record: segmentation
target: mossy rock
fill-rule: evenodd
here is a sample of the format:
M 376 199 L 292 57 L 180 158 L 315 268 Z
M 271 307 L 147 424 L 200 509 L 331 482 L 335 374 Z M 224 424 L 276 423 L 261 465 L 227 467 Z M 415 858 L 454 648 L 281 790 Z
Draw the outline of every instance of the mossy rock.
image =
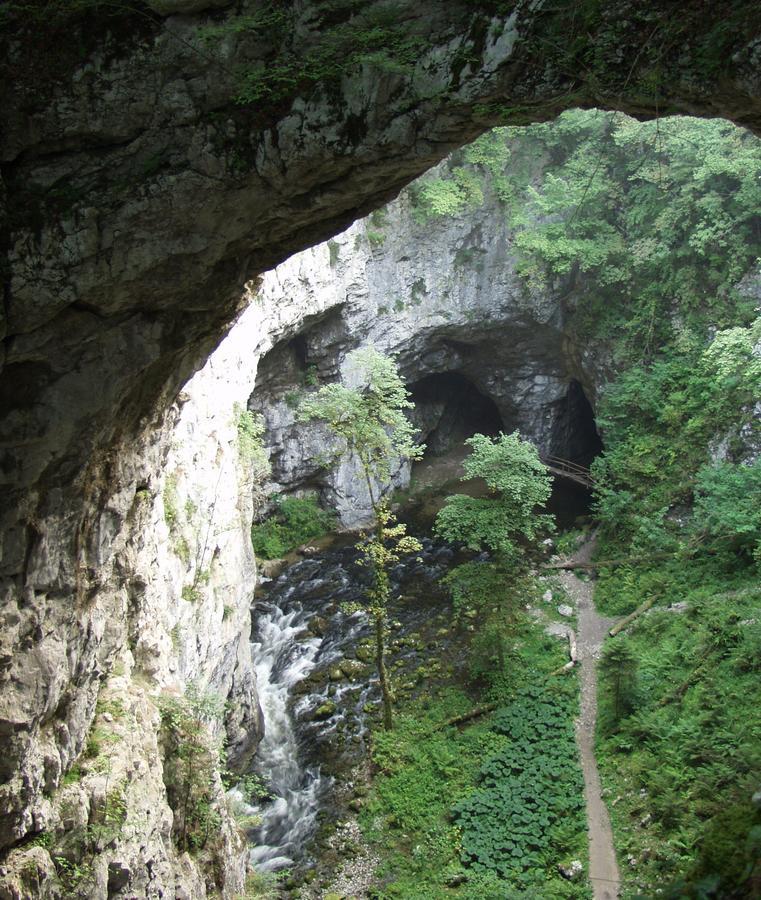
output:
M 313 720 L 320 721 L 328 719 L 335 714 L 337 708 L 335 703 L 332 701 L 326 701 L 315 710 L 312 716 Z
M 361 645 L 356 648 L 355 654 L 356 658 L 363 663 L 368 663 L 372 662 L 374 655 L 373 649 L 370 647 L 365 645 Z
M 341 672 L 349 679 L 355 680 L 363 676 L 367 673 L 367 666 L 362 662 L 358 660 L 349 660 L 351 659 L 341 662 L 340 667 Z

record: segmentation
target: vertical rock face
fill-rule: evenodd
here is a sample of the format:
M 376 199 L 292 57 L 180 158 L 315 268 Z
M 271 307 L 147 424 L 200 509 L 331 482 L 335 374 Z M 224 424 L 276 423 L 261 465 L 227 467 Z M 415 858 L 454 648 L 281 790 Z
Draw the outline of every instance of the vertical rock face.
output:
M 296 425 L 296 408 L 303 393 L 346 372 L 345 358 L 353 348 L 369 346 L 397 355 L 400 369 L 416 400 L 416 418 L 422 433 L 440 451 L 447 448 L 450 431 L 460 441 L 466 418 L 473 430 L 520 430 L 546 453 L 583 460 L 594 447 L 594 422 L 585 397 L 593 403 L 606 369 L 605 354 L 598 347 L 576 345 L 569 327 L 573 312 L 563 299 L 567 286 L 559 285 L 555 294 L 532 292 L 518 275 L 504 209 L 494 196 L 467 214 L 422 220 L 408 191 L 396 201 L 318 248 L 300 254 L 263 278 L 262 297 L 297 299 L 306 314 L 298 329 L 290 328 L 262 361 L 250 407 L 265 415 L 275 489 L 317 488 L 347 526 L 357 525 L 368 516 L 369 499 L 352 461 L 344 458 L 336 468 L 324 465 L 335 449 L 320 426 Z M 408 469 L 397 472 L 395 482 L 403 486 L 410 475 Z M 588 411 L 588 420 L 582 423 L 580 411 Z

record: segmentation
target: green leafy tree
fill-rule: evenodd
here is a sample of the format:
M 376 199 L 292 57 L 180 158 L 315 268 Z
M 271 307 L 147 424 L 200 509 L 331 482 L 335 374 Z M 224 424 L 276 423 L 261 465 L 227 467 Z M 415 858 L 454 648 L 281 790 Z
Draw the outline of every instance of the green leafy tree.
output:
M 298 414 L 299 421 L 321 420 L 339 441 L 341 450 L 348 453 L 357 461 L 367 488 L 373 513 L 374 531 L 363 538 L 358 545 L 372 574 L 372 584 L 368 592 L 369 612 L 375 632 L 375 655 L 383 703 L 384 728 L 393 728 L 392 695 L 385 661 L 386 624 L 391 596 L 389 570 L 405 554 L 420 550 L 420 542 L 406 534 L 406 526 L 396 522 L 384 495 L 388 487 L 391 459 L 412 460 L 422 455 L 422 447 L 414 442 L 414 430 L 404 411 L 413 407 L 394 360 L 369 347 L 354 352 L 348 356 L 349 375 L 355 386 L 337 383 L 325 386 L 302 402 Z
M 727 542 L 728 548 L 752 552 L 757 562 L 761 565 L 761 459 L 750 465 L 739 465 L 727 463 L 703 467 L 698 473 L 693 528 L 698 534 L 708 540 Z
M 470 561 L 454 568 L 445 579 L 451 590 L 456 614 L 477 614 L 483 623 L 471 668 L 475 674 L 486 674 L 496 660 L 502 673 L 505 663 L 504 637 L 513 623 L 516 609 L 526 589 L 524 543 L 533 541 L 554 527 L 553 517 L 540 511 L 549 499 L 552 481 L 534 446 L 514 433 L 493 438 L 478 434 L 467 440 L 472 452 L 464 463 L 465 479 L 483 478 L 492 495 L 483 499 L 459 494 L 448 497 L 436 520 L 435 531 L 447 540 L 464 542 L 470 550 L 490 550 L 494 556 L 490 562 Z
M 483 478 L 493 496 L 484 498 L 456 495 L 448 497 L 436 520 L 436 531 L 445 539 L 464 542 L 469 549 L 476 550 L 487 548 L 498 555 L 503 564 L 517 565 L 522 557 L 520 541 L 534 541 L 542 533 L 554 529 L 553 516 L 537 511 L 546 504 L 551 494 L 552 479 L 533 444 L 520 438 L 518 431 L 508 435 L 502 434 L 495 438 L 477 434 L 466 440 L 472 451 L 464 463 L 465 479 Z

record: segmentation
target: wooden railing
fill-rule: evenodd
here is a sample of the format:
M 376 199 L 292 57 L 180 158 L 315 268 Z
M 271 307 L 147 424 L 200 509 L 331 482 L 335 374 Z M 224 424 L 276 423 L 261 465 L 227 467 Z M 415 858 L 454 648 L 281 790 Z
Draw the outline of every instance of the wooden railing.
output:
M 567 460 L 553 456 L 541 456 L 541 460 L 548 468 L 553 475 L 569 479 L 588 488 L 593 485 L 593 479 L 589 468 Z

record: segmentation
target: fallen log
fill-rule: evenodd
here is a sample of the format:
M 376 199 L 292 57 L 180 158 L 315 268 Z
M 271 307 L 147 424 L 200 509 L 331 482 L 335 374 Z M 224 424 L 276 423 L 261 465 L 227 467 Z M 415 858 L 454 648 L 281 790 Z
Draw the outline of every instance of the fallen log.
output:
M 495 702 L 475 708 L 467 713 L 451 718 L 440 725 L 434 730 L 440 730 L 446 727 L 453 726 L 459 726 L 481 716 L 494 711 L 498 707 L 498 703 Z
M 571 628 L 567 628 L 567 635 L 569 643 L 569 662 L 558 668 L 550 673 L 550 677 L 567 672 L 574 668 L 578 660 L 576 633 Z
M 615 637 L 642 614 L 652 607 L 656 599 L 654 596 L 645 601 L 633 612 L 614 625 L 609 631 L 610 637 Z
M 550 677 L 566 673 L 572 670 L 575 666 L 575 661 L 570 661 L 562 666 L 561 666 L 554 670 L 549 673 Z

